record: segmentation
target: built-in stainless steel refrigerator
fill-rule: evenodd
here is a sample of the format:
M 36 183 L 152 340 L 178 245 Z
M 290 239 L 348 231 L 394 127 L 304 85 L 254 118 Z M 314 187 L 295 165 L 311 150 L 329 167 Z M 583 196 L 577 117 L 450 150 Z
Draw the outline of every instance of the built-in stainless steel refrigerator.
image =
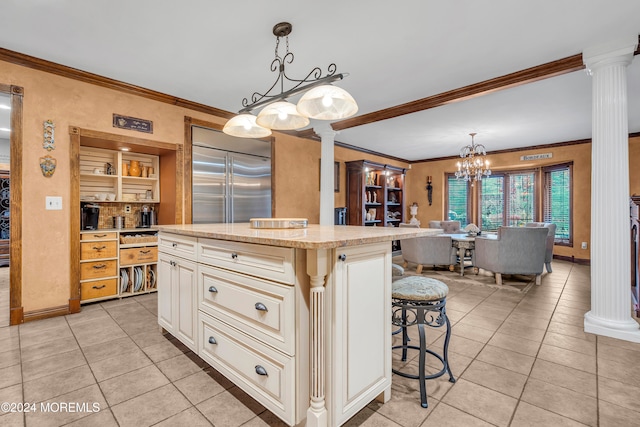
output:
M 267 141 L 233 137 L 216 130 L 192 126 L 192 223 L 224 223 L 247 222 L 252 218 L 271 218 L 271 143 Z

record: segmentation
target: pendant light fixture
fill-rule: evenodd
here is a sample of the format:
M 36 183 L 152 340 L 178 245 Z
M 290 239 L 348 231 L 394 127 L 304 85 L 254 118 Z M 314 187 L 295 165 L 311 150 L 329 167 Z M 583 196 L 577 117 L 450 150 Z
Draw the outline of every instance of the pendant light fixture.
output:
M 482 177 L 491 175 L 491 171 L 489 167 L 489 162 L 485 157 L 487 152 L 483 144 L 475 144 L 474 139 L 476 133 L 471 133 L 469 134 L 472 138 L 472 143 L 462 148 L 460 152 L 460 156 L 463 160 L 457 163 L 458 170 L 455 173 L 456 179 L 463 179 L 466 181 L 471 181 L 472 186 L 475 181 L 481 181 Z
M 273 33 L 276 37 L 275 57 L 271 65 L 271 71 L 279 71 L 276 80 L 265 93 L 253 92 L 250 102 L 246 97 L 242 100 L 243 109 L 225 124 L 223 132 L 233 136 L 252 138 L 269 136 L 272 130 L 289 130 L 300 129 L 310 124 L 310 119 L 325 120 L 337 120 L 353 116 L 358 110 L 357 104 L 352 96 L 346 91 L 330 84 L 344 78 L 347 74 L 336 74 L 336 65 L 332 63 L 327 67 L 327 73 L 324 77 L 319 66 L 313 69 L 302 79 L 293 79 L 286 75 L 285 64 L 293 62 L 294 56 L 289 50 L 288 36 L 292 30 L 292 24 L 285 22 L 273 26 Z M 280 38 L 286 38 L 286 51 L 282 57 L 279 53 Z M 286 100 L 303 92 L 297 105 Z M 252 112 L 260 108 L 262 108 L 256 119 Z M 284 92 L 285 81 L 293 86 Z M 276 88 L 280 89 L 279 93 L 273 93 Z

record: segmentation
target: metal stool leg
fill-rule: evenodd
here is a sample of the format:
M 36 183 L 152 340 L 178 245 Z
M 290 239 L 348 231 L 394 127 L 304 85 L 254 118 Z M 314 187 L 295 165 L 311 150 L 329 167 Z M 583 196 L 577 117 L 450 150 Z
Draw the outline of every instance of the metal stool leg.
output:
M 443 307 L 442 314 L 444 317 L 446 324 L 446 331 L 444 344 L 443 349 L 444 361 L 446 368 L 449 375 L 449 381 L 455 384 L 456 380 L 453 375 L 449 364 L 448 353 L 449 341 L 450 343 L 451 329 L 450 322 Z
M 426 359 L 426 338 L 425 336 L 424 325 L 421 323 L 418 324 L 419 338 L 420 343 L 419 348 L 420 353 L 419 356 L 419 373 L 420 389 L 421 405 L 424 409 L 428 407 L 426 391 L 425 365 Z
M 403 349 L 402 354 L 402 359 L 401 359 L 403 362 L 407 360 L 407 345 L 409 340 L 407 326 L 406 309 L 402 308 L 402 322 L 404 326 L 402 326 L 402 345 Z

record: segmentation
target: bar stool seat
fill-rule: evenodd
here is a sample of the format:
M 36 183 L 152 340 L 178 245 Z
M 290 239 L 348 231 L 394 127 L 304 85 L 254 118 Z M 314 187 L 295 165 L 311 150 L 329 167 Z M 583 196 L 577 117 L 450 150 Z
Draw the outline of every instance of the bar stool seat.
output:
M 407 378 L 418 379 L 420 383 L 421 406 L 427 409 L 426 380 L 436 378 L 448 373 L 450 382 L 455 382 L 448 360 L 448 349 L 451 332 L 450 322 L 446 314 L 446 298 L 449 290 L 446 284 L 438 280 L 422 276 L 409 276 L 392 282 L 392 323 L 401 329 L 395 333 L 402 332 L 402 345 L 392 346 L 393 350 L 402 349 L 402 361 L 407 361 L 407 353 L 409 349 L 419 351 L 418 375 L 411 374 L 392 369 L 393 373 Z M 446 327 L 445 337 L 442 356 L 426 347 L 425 326 L 436 328 Z M 429 375 L 425 374 L 426 354 L 431 354 L 441 362 L 443 367 L 440 371 Z M 409 345 L 409 340 L 407 328 L 417 324 L 419 335 L 419 346 Z

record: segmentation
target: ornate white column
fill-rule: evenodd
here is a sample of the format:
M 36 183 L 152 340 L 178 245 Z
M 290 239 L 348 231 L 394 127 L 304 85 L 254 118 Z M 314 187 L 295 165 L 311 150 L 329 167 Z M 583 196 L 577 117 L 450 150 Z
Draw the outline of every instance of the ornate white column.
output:
M 640 330 L 637 323 L 631 317 L 629 204 L 629 173 L 627 91 L 627 66 L 631 63 L 638 39 L 637 34 L 625 39 L 588 49 L 583 52 L 583 60 L 592 76 L 592 155 L 591 206 L 591 310 L 585 314 L 584 327 L 587 332 L 640 343 Z
M 314 127 L 315 133 L 321 137 L 320 198 L 320 225 L 334 225 L 334 143 L 334 139 L 337 134 L 332 128 L 329 123 L 323 123 Z
M 328 250 L 307 250 L 307 273 L 310 277 L 309 323 L 310 367 L 310 405 L 307 411 L 307 417 L 306 426 L 311 427 L 328 427 L 328 421 L 325 394 L 326 359 L 325 355 L 326 347 L 325 302 L 325 278 L 328 273 Z

